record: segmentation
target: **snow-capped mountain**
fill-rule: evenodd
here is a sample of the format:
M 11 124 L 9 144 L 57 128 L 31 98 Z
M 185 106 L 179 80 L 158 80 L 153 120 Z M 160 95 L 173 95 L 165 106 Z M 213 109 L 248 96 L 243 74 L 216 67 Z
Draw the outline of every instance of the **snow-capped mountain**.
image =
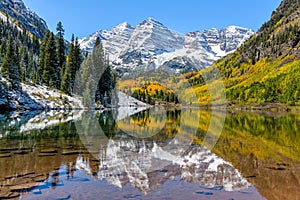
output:
M 110 184 L 122 188 L 128 184 L 130 184 L 144 193 L 148 193 L 159 189 L 166 181 L 175 177 L 180 177 L 186 182 L 196 184 L 210 188 L 219 187 L 226 191 L 233 191 L 247 188 L 251 185 L 231 163 L 227 162 L 210 151 L 207 148 L 195 145 L 189 147 L 187 151 L 180 155 L 169 153 L 173 150 L 161 146 L 153 141 L 143 141 L 125 140 L 109 140 L 106 148 L 100 148 L 95 159 L 100 161 L 100 165 L 97 172 L 90 168 L 92 161 L 81 158 L 77 159 L 76 168 L 85 170 L 87 174 L 92 174 L 101 180 L 105 180 Z M 178 140 L 177 147 L 182 145 Z M 187 149 L 183 146 L 182 148 Z
M 224 29 L 218 30 L 214 28 L 210 30 L 206 30 L 201 33 L 201 38 L 204 38 L 205 41 L 204 45 L 206 44 L 211 48 L 213 52 L 217 54 L 217 57 L 222 57 L 236 50 L 243 43 L 251 37 L 254 33 L 253 31 L 249 29 L 236 26 L 230 26 Z
M 180 35 L 176 33 L 171 31 L 161 23 L 151 18 L 149 18 L 136 26 L 134 30 L 128 43 L 128 47 L 124 50 L 126 52 L 133 49 L 152 52 L 154 54 L 161 53 L 157 51 L 170 52 L 182 48 L 183 39 Z
M 43 38 L 45 33 L 48 29 L 46 22 L 41 18 L 34 12 L 27 8 L 22 0 L 1 0 L 0 3 L 0 18 L 6 21 L 8 16 L 8 19 L 11 23 L 15 23 L 21 31 L 23 29 L 27 30 L 33 34 L 40 38 Z
M 228 54 L 234 51 L 244 42 L 254 34 L 252 30 L 236 26 L 230 26 L 224 29 L 218 30 L 214 28 L 209 30 L 192 32 L 182 35 L 169 29 L 161 23 L 151 18 L 148 18 L 134 27 L 125 22 L 109 30 L 99 30 L 88 37 L 84 38 L 79 41 L 81 48 L 86 51 L 91 51 L 97 37 L 101 37 L 106 53 L 108 54 L 113 67 L 124 72 L 135 70 L 161 70 L 173 73 L 177 73 L 197 70 L 211 65 L 215 60 Z

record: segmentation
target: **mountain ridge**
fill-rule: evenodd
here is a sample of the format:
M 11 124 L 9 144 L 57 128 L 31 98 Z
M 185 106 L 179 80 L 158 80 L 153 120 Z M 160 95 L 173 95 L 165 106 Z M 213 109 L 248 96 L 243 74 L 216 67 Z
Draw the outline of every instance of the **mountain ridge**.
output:
M 249 103 L 281 103 L 291 105 L 300 105 L 300 63 L 300 10 L 300 0 L 283 0 L 279 6 L 272 14 L 269 20 L 262 25 L 258 32 L 243 44 L 238 50 L 215 62 L 213 67 L 201 71 L 189 79 L 201 80 L 201 76 L 206 75 L 213 74 L 214 70 L 219 71 L 226 89 L 226 95 L 229 102 L 242 104 Z M 200 99 L 205 99 L 209 95 L 205 85 L 202 83 L 194 86 L 198 92 L 199 98 L 197 103 L 208 103 Z M 213 79 L 217 77 L 209 76 Z
M 228 54 L 235 50 L 254 33 L 251 29 L 244 28 L 236 26 L 230 26 L 227 28 L 219 30 L 215 29 L 200 31 L 190 32 L 184 35 L 180 34 L 175 31 L 171 30 L 160 22 L 150 17 L 144 20 L 134 27 L 127 22 L 124 22 L 114 27 L 110 30 L 99 30 L 88 37 L 83 38 L 79 40 L 82 50 L 90 52 L 97 37 L 101 37 L 104 48 L 110 59 L 113 68 L 127 72 L 146 69 L 147 70 L 151 69 L 155 70 L 163 68 L 163 70 L 173 73 L 179 73 L 197 70 L 204 68 L 212 64 L 215 60 Z M 191 65 L 189 68 L 183 65 Z
M 25 6 L 24 2 L 21 0 L 1 0 L 0 3 L 0 11 L 1 9 L 0 18 L 1 18 L 5 20 L 10 20 L 10 21 L 18 26 L 20 30 L 26 30 L 30 32 L 32 34 L 40 38 L 41 39 L 43 39 L 44 35 L 48 29 L 48 27 L 45 20 L 44 20 L 35 13 Z

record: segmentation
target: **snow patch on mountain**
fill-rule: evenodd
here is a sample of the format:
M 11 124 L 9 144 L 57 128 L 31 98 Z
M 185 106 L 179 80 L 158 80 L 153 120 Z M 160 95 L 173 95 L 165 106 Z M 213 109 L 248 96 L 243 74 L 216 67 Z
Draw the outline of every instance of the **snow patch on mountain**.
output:
M 58 91 L 45 86 L 42 86 L 31 83 L 32 84 L 27 84 L 21 83 L 21 87 L 16 89 L 11 88 L 10 83 L 4 78 L 2 78 L 0 84 L 0 108 L 4 110 L 49 110 L 54 109 L 58 110 L 62 109 L 66 109 L 83 108 L 82 102 L 76 97 L 72 97 L 62 93 Z
M 222 57 L 234 51 L 239 47 L 255 33 L 250 29 L 240 27 L 236 26 L 230 26 L 224 29 L 218 30 L 214 28 L 210 30 L 203 31 L 202 36 L 206 41 L 208 45 L 212 50 L 214 52 L 215 52 L 217 57 Z
M 50 87 L 35 85 L 22 84 L 22 90 L 29 95 L 29 97 L 40 105 L 45 109 L 66 109 L 83 108 L 82 102 L 78 98 L 69 96 L 58 91 L 48 88 Z
M 119 71 L 124 72 L 131 72 L 137 70 L 163 70 L 172 73 L 179 73 L 197 70 L 209 66 L 216 60 L 234 51 L 243 43 L 251 37 L 254 33 L 251 29 L 244 28 L 236 26 L 230 26 L 224 29 L 219 30 L 215 28 L 208 30 L 191 32 L 183 35 L 170 30 L 160 22 L 151 18 L 149 18 L 139 23 L 135 28 L 126 22 L 112 28 L 112 30 L 100 30 L 85 38 L 78 41 L 82 49 L 86 51 L 92 51 L 96 38 L 100 37 L 106 52 L 109 56 L 112 66 Z
M 129 50 L 136 49 L 148 51 L 150 55 L 152 53 L 155 54 L 160 51 L 164 51 L 169 52 L 182 48 L 183 38 L 171 31 L 165 26 L 161 23 L 151 18 L 148 18 L 148 19 L 144 21 L 137 25 L 132 34 L 128 45 Z M 129 51 L 125 48 L 125 52 Z
M 6 20 L 8 15 L 8 17 L 9 21 L 15 24 L 18 28 L 22 30 L 23 28 L 27 30 L 38 37 L 42 39 L 43 38 L 45 33 L 48 29 L 46 22 L 35 13 L 25 6 L 24 2 L 21 0 L 1 0 L 0 2 L 1 18 Z

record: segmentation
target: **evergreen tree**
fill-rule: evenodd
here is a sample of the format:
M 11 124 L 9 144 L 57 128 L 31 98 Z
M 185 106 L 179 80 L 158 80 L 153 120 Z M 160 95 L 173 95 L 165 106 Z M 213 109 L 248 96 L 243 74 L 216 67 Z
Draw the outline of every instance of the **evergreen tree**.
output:
M 39 55 L 40 53 L 40 45 L 39 38 L 37 36 L 33 35 L 32 40 L 32 44 L 31 49 L 33 49 L 34 54 Z
M 18 47 L 17 41 L 16 43 L 14 38 L 13 41 L 14 45 L 15 59 L 17 60 L 15 60 L 19 67 L 20 59 L 20 54 L 21 54 L 19 46 Z
M 73 53 L 72 60 L 73 58 L 72 64 L 73 62 L 73 66 L 71 68 L 71 84 L 73 87 L 75 79 L 77 71 L 79 70 L 82 62 L 82 56 L 80 46 L 78 42 L 78 38 L 76 38 L 74 45 Z
M 19 68 L 17 61 L 18 60 L 17 57 L 14 47 L 12 36 L 10 36 L 8 41 L 6 54 L 1 67 L 2 76 L 8 80 L 11 83 L 12 87 L 16 89 L 20 87 L 21 78 Z
M 115 88 L 115 81 L 108 59 L 105 58 L 105 56 L 102 44 L 100 39 L 99 36 L 96 40 L 94 48 L 92 53 L 94 68 L 95 66 L 95 75 L 96 75 L 95 79 L 98 80 L 97 90 L 95 96 L 96 102 L 98 101 L 102 103 L 102 105 L 106 106 L 110 106 L 112 102 L 111 101 L 113 96 L 117 96 L 116 95 L 112 93 L 114 88 Z
M 66 58 L 65 49 L 66 49 L 65 45 L 64 36 L 64 32 L 65 30 L 63 28 L 62 22 L 59 22 L 57 25 L 56 29 L 57 33 L 56 36 L 57 50 L 58 60 L 58 64 L 60 71 L 61 75 L 59 76 L 64 76 L 64 73 L 66 65 Z
M 4 37 L 1 41 L 0 52 L 0 62 L 2 63 L 3 58 L 5 57 L 6 51 L 6 43 L 7 43 L 5 39 L 4 41 Z
M 51 87 L 58 88 L 59 90 L 60 86 L 60 71 L 58 65 L 58 59 L 55 42 L 55 38 L 53 33 L 50 33 L 50 36 L 47 42 L 47 44 L 45 50 L 43 78 L 45 84 Z
M 81 92 L 77 95 L 81 95 L 83 98 L 83 103 L 88 107 L 93 107 L 94 103 L 95 103 L 95 99 L 94 99 L 92 94 L 95 94 L 97 88 L 95 87 L 97 84 L 97 83 L 95 79 L 94 67 L 92 57 L 90 54 L 84 61 L 82 65 L 81 73 L 81 82 L 80 82 L 78 87 L 79 87 L 78 91 Z
M 34 75 L 36 70 L 36 63 L 34 59 L 34 51 L 35 50 L 31 49 L 29 55 L 28 69 L 27 76 L 28 79 L 32 80 L 34 79 Z
M 94 49 L 93 49 L 94 51 L 95 47 L 100 47 L 101 43 L 100 37 L 97 37 L 94 45 Z
M 22 76 L 22 81 L 25 81 L 26 77 L 27 79 L 29 75 L 28 67 L 29 63 L 28 50 L 27 46 L 24 43 L 20 51 L 20 67 L 22 74 L 21 72 Z
M 39 50 L 40 52 L 38 64 L 37 74 L 36 75 L 35 80 L 34 82 L 42 84 L 40 83 L 46 83 L 44 79 L 43 78 L 44 69 L 45 65 L 45 56 L 46 46 L 48 42 L 50 35 L 51 34 L 50 31 L 46 31 L 48 32 L 45 35 L 44 40 L 43 40 Z
M 105 91 L 100 91 L 99 82 L 99 78 L 100 79 L 102 74 L 104 73 L 106 65 L 103 48 L 99 38 L 96 39 L 95 45 L 91 54 L 87 56 L 82 65 L 82 67 L 80 71 L 81 77 L 81 82 L 78 86 L 80 95 L 82 95 L 84 104 L 89 107 L 93 107 L 95 103 L 95 102 L 100 101 L 104 106 L 105 104 L 104 100 L 106 95 L 110 95 Z
M 64 76 L 62 77 L 61 90 L 67 94 L 71 95 L 71 72 L 70 68 L 71 66 L 70 62 L 68 62 L 65 70 Z
M 74 35 L 72 35 L 72 38 L 69 50 L 68 62 L 67 63 L 62 80 L 61 86 L 61 90 L 69 94 L 72 94 L 72 88 L 74 85 L 75 80 L 77 71 L 79 70 L 81 63 L 81 51 L 78 43 L 78 39 L 77 38 L 74 42 Z

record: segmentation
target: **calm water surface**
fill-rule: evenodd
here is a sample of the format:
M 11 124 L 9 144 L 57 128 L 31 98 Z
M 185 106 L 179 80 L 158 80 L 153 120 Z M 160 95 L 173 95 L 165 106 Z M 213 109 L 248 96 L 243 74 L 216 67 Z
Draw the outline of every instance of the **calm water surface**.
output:
M 118 111 L 114 110 L 101 112 L 69 113 L 58 113 L 54 112 L 44 113 L 33 112 L 23 113 L 0 113 L 0 199 L 228 199 L 300 199 L 300 115 L 285 113 L 234 113 L 212 112 L 194 109 L 190 110 L 166 110 L 159 108 L 142 111 L 122 108 Z

